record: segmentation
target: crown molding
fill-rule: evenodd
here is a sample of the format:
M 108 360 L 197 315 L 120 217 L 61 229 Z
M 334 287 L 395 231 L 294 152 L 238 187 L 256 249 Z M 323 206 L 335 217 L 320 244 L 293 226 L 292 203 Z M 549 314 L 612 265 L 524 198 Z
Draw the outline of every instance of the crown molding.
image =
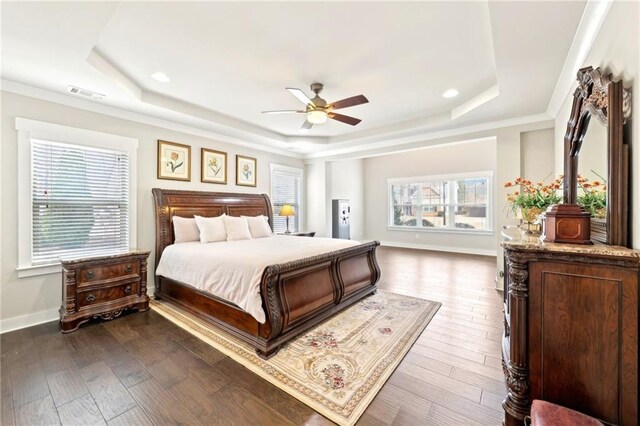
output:
M 553 125 L 553 117 L 545 113 L 442 130 L 428 130 L 443 124 L 450 118 L 435 116 L 431 118 L 399 123 L 388 132 L 374 131 L 367 131 L 348 139 L 339 138 L 340 142 L 330 143 L 334 138 L 323 138 L 318 140 L 310 137 L 286 137 L 284 142 L 277 142 L 282 147 L 272 146 L 275 142 L 243 130 L 229 127 L 229 133 L 211 127 L 217 125 L 204 118 L 195 117 L 185 112 L 184 123 L 152 116 L 67 95 L 4 79 L 0 81 L 4 91 L 60 104 L 123 119 L 229 143 L 248 148 L 305 160 L 321 159 L 332 160 L 351 158 L 363 158 L 376 155 L 388 154 L 441 143 L 440 139 L 452 137 L 463 137 L 475 133 L 514 126 L 533 125 L 537 128 L 547 128 Z M 323 150 L 304 154 L 298 151 L 305 149 L 319 148 Z
M 462 137 L 481 132 L 485 132 L 509 127 L 533 125 L 535 130 L 554 127 L 553 117 L 546 113 L 538 114 L 490 122 L 444 130 L 428 132 L 420 129 L 394 138 L 388 135 L 381 140 L 357 145 L 345 145 L 324 151 L 307 154 L 305 160 L 325 158 L 325 159 L 350 158 L 362 158 L 399 152 L 441 143 L 441 139 L 453 137 Z
M 13 81 L 2 79 L 0 82 L 2 91 L 21 95 L 85 110 L 127 120 L 211 139 L 265 152 L 268 152 L 295 158 L 304 158 L 301 154 L 287 150 L 288 142 L 281 142 L 282 148 L 266 145 L 264 141 L 254 137 L 255 142 L 247 140 L 246 133 L 241 136 L 222 132 L 217 129 L 211 129 L 211 123 L 205 120 L 191 117 L 190 124 L 178 123 L 174 121 L 148 115 L 112 106 L 101 104 L 97 102 L 76 98 L 70 95 L 63 94 Z
M 589 0 L 586 5 L 571 46 L 553 93 L 551 97 L 546 111 L 551 117 L 555 118 L 559 112 L 564 102 L 569 95 L 576 81 L 576 76 L 579 69 L 582 68 L 589 52 L 606 18 L 612 4 L 614 0 Z

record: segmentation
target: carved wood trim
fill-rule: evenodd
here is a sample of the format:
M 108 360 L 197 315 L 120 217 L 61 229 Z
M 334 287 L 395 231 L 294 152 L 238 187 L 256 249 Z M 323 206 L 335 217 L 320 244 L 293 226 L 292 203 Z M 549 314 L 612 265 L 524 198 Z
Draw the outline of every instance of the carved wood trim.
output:
M 543 360 L 541 351 L 544 345 L 542 335 L 543 305 L 557 299 L 547 295 L 549 287 L 544 290 L 544 277 L 556 274 L 590 282 L 601 281 L 616 282 L 620 314 L 613 314 L 609 322 L 614 321 L 618 351 L 611 351 L 612 357 L 618 360 L 620 376 L 616 379 L 618 383 L 617 396 L 617 410 L 620 422 L 613 417 L 606 418 L 605 424 L 633 424 L 637 417 L 637 398 L 638 278 L 640 271 L 640 257 L 636 251 L 602 246 L 539 245 L 512 243 L 503 243 L 507 275 L 509 308 L 505 305 L 503 352 L 502 363 L 507 385 L 507 396 L 503 404 L 506 426 L 522 426 L 525 416 L 529 415 L 531 399 L 543 399 L 582 411 L 589 409 L 596 410 L 609 405 L 609 396 L 599 399 L 605 405 L 591 406 L 592 401 L 582 394 L 584 383 L 577 379 L 572 386 L 576 393 L 566 397 L 548 389 L 558 389 L 558 385 L 545 381 L 543 371 L 551 371 L 550 366 L 558 356 L 557 352 Z M 585 373 L 584 380 L 590 380 L 590 389 L 603 378 L 599 375 Z M 575 315 L 568 315 L 567 321 L 576 320 L 572 327 L 582 327 L 582 323 L 575 319 Z M 608 300 L 599 305 L 601 309 L 609 311 L 611 307 Z M 595 352 L 591 346 L 591 356 L 599 357 L 602 351 Z M 589 312 L 591 308 L 580 304 L 578 309 Z M 600 359 L 601 365 L 609 365 L 607 360 Z M 584 363 L 586 358 L 582 358 L 576 363 Z M 561 329 L 566 324 L 557 324 Z M 586 334 L 586 339 L 595 338 Z M 585 291 L 590 291 L 585 283 Z M 606 329 L 605 334 L 614 329 Z M 568 353 L 565 347 L 562 354 Z M 573 298 L 569 293 L 567 299 Z
M 374 253 L 380 242 L 375 241 L 294 261 L 266 266 L 260 284 L 262 304 L 267 320 L 263 325 L 238 307 L 207 293 L 199 291 L 188 285 L 156 275 L 156 297 L 168 299 L 201 317 L 216 324 L 255 347 L 260 356 L 267 357 L 274 355 L 279 346 L 300 333 L 364 297 L 376 291 L 376 284 L 380 277 L 380 270 Z M 266 194 L 245 194 L 155 189 L 153 193 L 155 203 L 156 235 L 156 266 L 164 249 L 172 243 L 172 211 L 187 212 L 200 211 L 214 213 L 240 212 L 244 209 L 258 210 L 269 217 L 269 223 L 273 228 L 273 213 L 270 201 Z M 307 317 L 296 317 L 289 323 L 292 314 L 284 302 L 287 278 L 294 274 L 304 275 L 312 271 L 314 267 L 324 263 L 330 265 L 326 272 L 334 287 L 335 298 L 332 305 L 320 307 Z M 344 278 L 339 270 L 339 263 L 354 258 L 360 258 L 364 261 L 353 267 L 363 272 L 367 279 L 357 283 L 354 290 L 344 296 Z
M 62 261 L 63 272 L 62 276 L 63 284 L 63 303 L 59 310 L 62 332 L 67 333 L 77 330 L 79 326 L 91 319 L 101 318 L 107 320 L 117 318 L 125 309 L 143 311 L 148 309 L 148 297 L 146 293 L 147 266 L 147 258 L 150 251 L 134 251 L 120 254 Z M 92 302 L 97 299 L 93 291 L 104 294 L 101 299 L 95 303 L 85 304 L 83 297 L 90 297 Z M 81 281 L 85 277 L 82 271 L 86 271 L 91 268 L 91 281 Z M 120 288 L 124 290 L 124 294 L 116 291 Z M 132 269 L 122 268 L 123 264 L 128 266 Z
M 590 235 L 593 240 L 611 245 L 628 246 L 628 219 L 630 215 L 628 208 L 628 181 L 629 177 L 628 146 L 623 139 L 623 126 L 627 118 L 631 117 L 631 88 L 624 88 L 621 81 L 613 81 L 611 74 L 605 74 L 598 68 L 586 67 L 579 70 L 577 74 L 578 84 L 573 96 L 572 108 L 564 139 L 564 203 L 577 204 L 577 178 L 579 154 L 591 117 L 594 116 L 606 126 L 608 135 L 607 151 L 608 159 L 607 182 L 607 211 L 606 232 L 602 233 L 602 228 L 596 225 L 596 231 Z
M 530 408 L 528 376 L 529 372 L 528 353 L 528 345 L 527 341 L 528 333 L 528 262 L 520 260 L 507 259 L 509 278 L 508 296 L 510 300 L 510 338 L 509 359 L 506 363 L 506 376 L 508 391 L 503 407 L 507 415 L 522 422 L 529 413 Z
M 504 246 L 504 252 L 505 258 L 509 261 L 519 263 L 525 263 L 536 260 L 547 260 L 559 262 L 597 264 L 630 268 L 638 268 L 640 264 L 640 259 L 636 257 L 623 257 L 609 256 L 601 254 L 594 254 L 570 252 L 548 251 L 538 250 L 524 251 L 509 247 L 507 242 Z
M 153 188 L 152 191 L 154 199 L 156 230 L 155 266 L 157 267 L 161 254 L 167 246 L 173 244 L 173 228 L 172 217 L 174 208 L 197 208 L 203 211 L 219 212 L 221 208 L 226 215 L 234 215 L 233 212 L 243 208 L 256 209 L 269 218 L 269 225 L 273 230 L 273 211 L 269 197 L 265 194 L 252 194 L 194 191 Z

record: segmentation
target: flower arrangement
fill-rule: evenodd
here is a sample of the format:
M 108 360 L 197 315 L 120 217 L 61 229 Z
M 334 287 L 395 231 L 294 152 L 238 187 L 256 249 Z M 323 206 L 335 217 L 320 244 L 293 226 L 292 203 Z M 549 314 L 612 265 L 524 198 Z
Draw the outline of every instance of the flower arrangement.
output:
M 602 177 L 592 170 L 594 174 L 602 179 L 602 181 L 597 180 L 591 181 L 579 174 L 577 175 L 578 187 L 582 190 L 582 194 L 577 197 L 577 203 L 587 211 L 591 213 L 594 218 L 606 218 L 606 182 Z
M 561 187 L 563 176 L 561 175 L 549 184 L 545 184 L 544 181 L 540 181 L 535 184 L 528 180 L 520 177 L 513 182 L 506 182 L 503 187 L 508 188 L 513 187 L 519 189 L 511 193 L 507 194 L 507 202 L 511 209 L 514 213 L 519 211 L 524 221 L 530 223 L 534 222 L 539 214 L 545 211 L 551 205 L 562 202 L 562 196 L 557 193 Z

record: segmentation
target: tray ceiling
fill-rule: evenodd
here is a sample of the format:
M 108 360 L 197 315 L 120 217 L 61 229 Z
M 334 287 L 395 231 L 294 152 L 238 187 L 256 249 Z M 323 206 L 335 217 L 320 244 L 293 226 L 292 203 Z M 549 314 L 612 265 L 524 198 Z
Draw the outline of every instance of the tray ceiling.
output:
M 546 109 L 567 56 L 586 2 L 136 2 L 2 3 L 2 78 L 64 94 L 69 84 L 107 95 L 99 103 L 175 121 L 197 123 L 219 131 L 228 130 L 284 143 L 299 136 L 304 115 L 262 115 L 264 109 L 299 109 L 300 104 L 284 87 L 298 87 L 310 94 L 309 84 L 315 81 L 324 83 L 323 99 L 331 101 L 363 93 L 370 103 L 340 111 L 364 120 L 356 128 L 335 122 L 314 126 L 305 139 L 330 144 L 364 136 L 428 125 L 434 130 L 543 113 Z M 170 83 L 156 82 L 150 75 L 160 70 L 170 77 Z M 461 95 L 450 99 L 442 98 L 443 91 L 455 87 Z

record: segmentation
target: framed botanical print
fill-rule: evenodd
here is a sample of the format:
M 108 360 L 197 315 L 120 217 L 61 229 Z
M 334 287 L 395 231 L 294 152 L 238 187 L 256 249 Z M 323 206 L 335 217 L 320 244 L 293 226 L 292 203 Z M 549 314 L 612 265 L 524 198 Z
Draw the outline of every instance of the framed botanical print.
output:
M 208 183 L 227 184 L 227 153 L 219 151 L 201 148 L 201 182 Z
M 167 179 L 185 181 L 191 181 L 191 146 L 160 140 L 158 140 L 158 179 Z
M 256 187 L 257 179 L 257 161 L 255 158 L 238 155 L 236 155 L 236 185 L 241 186 L 245 186 Z

